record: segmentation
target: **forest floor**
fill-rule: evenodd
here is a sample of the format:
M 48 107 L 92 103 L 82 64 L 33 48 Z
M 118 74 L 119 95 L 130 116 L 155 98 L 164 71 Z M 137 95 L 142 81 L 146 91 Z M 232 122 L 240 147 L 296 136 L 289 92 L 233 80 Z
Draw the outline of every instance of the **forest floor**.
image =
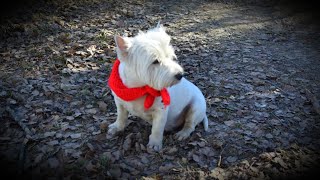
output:
M 320 91 L 320 31 L 311 14 L 293 7 L 289 8 L 273 1 L 211 1 L 200 0 L 194 1 L 122 1 L 110 0 L 74 1 L 70 0 L 59 2 L 53 0 L 19 9 L 14 16 L 3 16 L 1 20 L 0 37 L 0 154 L 2 169 L 11 175 L 43 179 L 61 178 L 66 179 L 224 179 L 267 179 L 303 177 L 312 170 L 319 167 L 320 127 L 320 109 L 319 105 Z M 133 36 L 140 30 L 145 31 L 156 26 L 159 19 L 167 29 L 177 54 L 179 63 L 184 67 L 187 78 L 201 89 L 207 101 L 207 113 L 209 120 L 209 131 L 205 133 L 202 126 L 198 126 L 190 138 L 180 142 L 174 139 L 174 131 L 164 134 L 163 149 L 159 152 L 150 151 L 146 147 L 151 128 L 149 124 L 133 116 L 129 117 L 131 122 L 124 132 L 115 137 L 106 136 L 107 126 L 116 120 L 116 108 L 107 81 L 112 65 L 116 57 L 113 37 L 117 34 Z

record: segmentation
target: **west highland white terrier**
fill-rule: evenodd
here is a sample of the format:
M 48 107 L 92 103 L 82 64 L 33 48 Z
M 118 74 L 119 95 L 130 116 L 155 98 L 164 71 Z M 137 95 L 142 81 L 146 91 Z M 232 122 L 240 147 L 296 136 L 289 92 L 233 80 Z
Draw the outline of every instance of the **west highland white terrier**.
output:
M 127 37 L 115 36 L 117 59 L 114 65 L 108 81 L 108 84 L 112 91 L 117 109 L 117 118 L 115 122 L 109 125 L 108 134 L 113 135 L 120 131 L 124 130 L 127 124 L 128 113 L 139 117 L 152 124 L 152 131 L 149 137 L 148 147 L 158 152 L 162 147 L 162 143 L 164 130 L 171 131 L 179 127 L 183 128 L 174 135 L 179 140 L 186 139 L 195 129 L 195 127 L 202 121 L 206 132 L 208 128 L 208 120 L 206 114 L 206 104 L 204 96 L 198 87 L 183 77 L 183 68 L 175 61 L 177 58 L 173 48 L 170 44 L 170 36 L 165 32 L 165 28 L 158 23 L 158 26 L 146 32 L 140 32 L 136 37 Z

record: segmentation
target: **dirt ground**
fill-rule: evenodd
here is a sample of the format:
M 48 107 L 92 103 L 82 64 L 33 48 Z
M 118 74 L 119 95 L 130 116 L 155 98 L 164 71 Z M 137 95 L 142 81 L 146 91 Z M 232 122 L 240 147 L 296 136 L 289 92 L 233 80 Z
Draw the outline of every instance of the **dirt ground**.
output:
M 1 170 L 11 176 L 38 179 L 285 179 L 304 178 L 319 167 L 320 67 L 319 55 L 320 51 L 320 31 L 316 20 L 318 16 L 310 5 L 302 4 L 288 5 L 286 1 L 234 1 L 230 0 L 220 1 L 199 0 L 195 1 L 146 1 L 142 0 L 128 1 L 99 0 L 63 1 L 51 0 L 8 7 L 1 17 L 0 40 L 0 146 Z M 163 149 L 159 152 L 154 152 L 146 148 L 151 128 L 149 124 L 133 116 L 129 117 L 130 123 L 124 132 L 115 137 L 109 137 L 106 133 L 108 125 L 115 121 L 116 109 L 107 81 L 112 65 L 116 57 L 113 38 L 115 34 L 134 36 L 140 30 L 144 31 L 155 26 L 159 20 L 164 24 L 175 48 L 179 63 L 183 66 L 187 78 L 201 89 L 207 101 L 207 113 L 209 120 L 209 132 L 204 132 L 202 125 L 198 126 L 189 139 L 180 142 L 174 139 L 174 132 L 166 132 L 164 136 Z

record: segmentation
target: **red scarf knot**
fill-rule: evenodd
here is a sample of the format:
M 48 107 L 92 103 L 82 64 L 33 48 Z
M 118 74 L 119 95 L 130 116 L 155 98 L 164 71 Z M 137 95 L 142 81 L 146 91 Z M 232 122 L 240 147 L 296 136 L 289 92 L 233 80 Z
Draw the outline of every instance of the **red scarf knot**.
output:
M 118 68 L 119 70 L 120 61 L 117 59 L 115 62 L 110 75 L 108 82 L 108 84 L 112 91 L 119 97 L 123 100 L 126 101 L 132 101 L 136 99 L 145 95 L 146 95 L 146 98 L 144 104 L 145 109 L 149 109 L 153 104 L 156 97 L 160 96 L 162 97 L 162 101 L 165 107 L 169 105 L 170 103 L 170 96 L 166 88 L 164 88 L 160 91 L 153 88 L 147 85 L 141 87 L 135 88 L 129 88 L 124 85 L 120 77 Z

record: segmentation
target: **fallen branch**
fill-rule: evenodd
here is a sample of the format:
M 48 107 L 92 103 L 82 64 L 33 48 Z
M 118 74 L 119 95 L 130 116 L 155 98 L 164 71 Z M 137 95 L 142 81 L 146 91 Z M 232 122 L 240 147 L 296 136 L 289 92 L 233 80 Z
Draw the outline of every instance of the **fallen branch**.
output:
M 307 97 L 311 102 L 315 111 L 319 114 L 320 114 L 320 106 L 319 102 L 313 94 L 307 89 L 306 90 L 305 88 Z
M 33 134 L 25 124 L 20 120 L 24 119 L 12 109 L 10 107 L 6 107 L 6 110 L 10 115 L 15 122 L 22 128 L 25 133 L 27 138 L 32 139 Z
M 29 140 L 28 138 L 25 138 L 22 144 L 21 145 L 20 151 L 19 153 L 18 168 L 18 172 L 20 176 L 23 173 L 24 169 L 25 160 L 26 154 L 27 144 Z
M 46 154 L 44 154 L 44 156 L 39 161 L 32 164 L 32 167 L 35 167 L 47 160 L 56 155 L 61 149 L 61 147 L 59 147 L 54 150 Z M 59 160 L 63 160 L 59 158 L 62 156 L 59 157 L 58 155 L 59 159 Z

